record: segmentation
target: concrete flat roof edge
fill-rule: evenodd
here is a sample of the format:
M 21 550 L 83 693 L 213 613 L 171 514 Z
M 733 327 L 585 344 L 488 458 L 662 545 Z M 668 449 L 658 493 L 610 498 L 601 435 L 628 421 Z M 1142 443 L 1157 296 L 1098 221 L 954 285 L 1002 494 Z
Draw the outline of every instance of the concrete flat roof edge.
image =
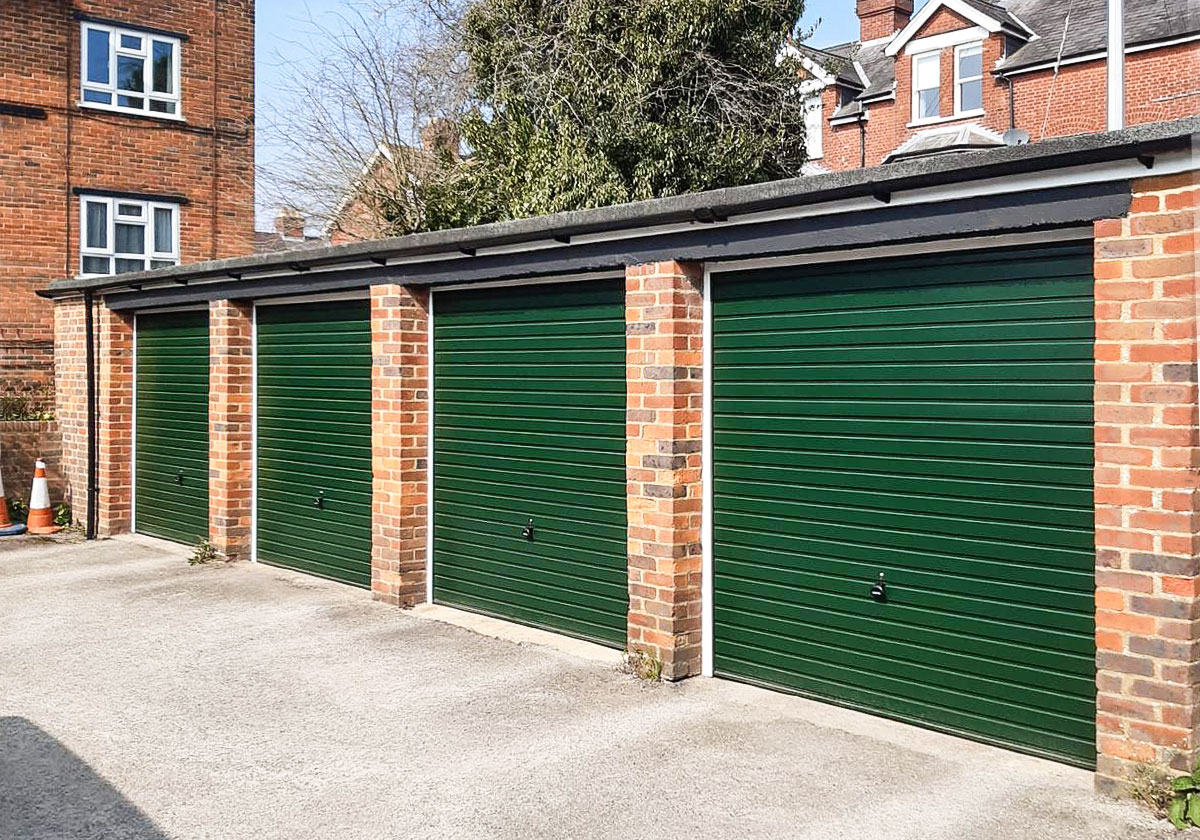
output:
M 39 294 L 53 299 L 89 290 L 99 292 L 173 280 L 179 282 L 289 268 L 304 269 L 359 263 L 365 260 L 422 256 L 576 235 L 623 231 L 659 225 L 797 206 L 815 205 L 841 199 L 1110 161 L 1146 153 L 1185 149 L 1200 132 L 1200 116 L 1182 120 L 1138 126 L 1115 132 L 1079 135 L 1031 144 L 902 161 L 876 167 L 802 177 L 611 206 L 336 246 L 327 246 L 193 263 L 153 271 L 92 278 L 67 278 L 54 281 Z

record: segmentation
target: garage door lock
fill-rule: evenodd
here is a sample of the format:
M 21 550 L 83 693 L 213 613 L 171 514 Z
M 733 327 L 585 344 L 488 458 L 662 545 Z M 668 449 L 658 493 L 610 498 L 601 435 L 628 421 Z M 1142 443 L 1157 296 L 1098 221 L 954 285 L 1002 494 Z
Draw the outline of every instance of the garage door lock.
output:
M 316 491 L 313 501 L 314 507 L 320 509 L 324 509 L 325 495 L 323 490 Z
M 888 598 L 887 587 L 885 578 L 885 574 L 881 572 L 876 583 L 871 588 L 870 595 L 876 602 L 886 602 Z
M 888 582 L 884 579 L 882 570 L 880 573 L 880 579 L 871 590 L 871 598 L 881 602 L 888 600 Z
M 181 469 L 179 469 L 176 476 L 175 475 L 175 480 L 178 485 L 183 485 L 184 481 L 184 471 Z
M 530 518 L 527 524 L 522 530 L 522 536 L 526 541 L 534 541 L 534 522 L 532 518 Z

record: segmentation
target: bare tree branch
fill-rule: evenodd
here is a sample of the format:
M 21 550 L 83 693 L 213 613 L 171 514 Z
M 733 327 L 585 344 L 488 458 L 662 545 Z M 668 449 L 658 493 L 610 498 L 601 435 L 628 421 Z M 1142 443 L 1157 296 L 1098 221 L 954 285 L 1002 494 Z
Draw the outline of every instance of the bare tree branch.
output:
M 466 64 L 449 28 L 423 0 L 388 0 L 346 10 L 329 21 L 308 20 L 303 59 L 291 63 L 292 78 L 282 98 L 285 107 L 268 108 L 259 128 L 265 142 L 279 150 L 274 160 L 259 171 L 263 194 L 269 201 L 296 208 L 320 224 L 337 226 L 348 195 L 361 204 L 358 222 L 373 216 L 375 229 L 359 233 L 377 236 L 396 235 L 421 228 L 422 210 L 419 187 L 428 168 L 440 165 L 437 155 L 420 153 L 421 129 L 440 119 L 457 120 L 466 107 Z

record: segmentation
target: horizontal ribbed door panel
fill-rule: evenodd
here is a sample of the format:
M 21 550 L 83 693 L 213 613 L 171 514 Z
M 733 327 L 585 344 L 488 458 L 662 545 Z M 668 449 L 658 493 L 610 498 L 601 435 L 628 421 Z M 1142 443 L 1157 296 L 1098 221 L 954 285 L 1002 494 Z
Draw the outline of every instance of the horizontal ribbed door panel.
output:
M 627 605 L 625 477 L 625 343 L 623 282 L 607 281 L 437 293 L 434 304 L 434 601 L 620 647 L 625 645 Z M 532 518 L 533 540 L 521 533 Z
M 1084 765 L 1094 764 L 1093 304 L 1090 247 L 1069 246 L 720 275 L 713 280 L 714 667 L 722 675 L 768 684 Z M 887 601 L 869 597 L 880 572 L 886 576 Z
M 135 527 L 137 532 L 191 545 L 208 536 L 208 473 L 209 339 L 207 310 L 137 315 L 136 386 Z
M 257 307 L 257 558 L 262 561 L 362 587 L 370 587 L 372 491 L 371 438 L 371 338 L 368 300 Z

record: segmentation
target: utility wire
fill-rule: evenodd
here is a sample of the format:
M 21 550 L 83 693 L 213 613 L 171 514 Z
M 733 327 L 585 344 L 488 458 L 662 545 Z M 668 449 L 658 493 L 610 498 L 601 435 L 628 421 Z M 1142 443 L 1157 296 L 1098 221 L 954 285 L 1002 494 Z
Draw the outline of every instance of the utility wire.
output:
M 1043 121 L 1039 141 L 1044 140 L 1048 126 L 1048 121 L 1057 82 L 1059 75 L 1069 29 L 1071 14 L 1076 0 L 1071 0 L 1064 20 L 1062 36 L 1058 51 L 1050 89 L 1047 98 Z

